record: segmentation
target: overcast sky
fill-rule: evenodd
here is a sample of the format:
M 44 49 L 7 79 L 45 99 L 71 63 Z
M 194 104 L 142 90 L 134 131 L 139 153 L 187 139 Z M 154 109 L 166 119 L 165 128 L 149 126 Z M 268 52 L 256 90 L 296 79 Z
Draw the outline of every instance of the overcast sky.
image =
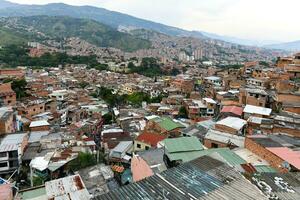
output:
M 150 20 L 190 30 L 200 30 L 230 36 L 248 39 L 262 40 L 287 41 L 300 40 L 300 14 L 299 10 L 300 6 L 300 0 L 11 0 L 9 1 L 26 4 L 43 4 L 55 2 L 62 2 L 73 5 L 91 5 L 125 13 L 141 18 Z

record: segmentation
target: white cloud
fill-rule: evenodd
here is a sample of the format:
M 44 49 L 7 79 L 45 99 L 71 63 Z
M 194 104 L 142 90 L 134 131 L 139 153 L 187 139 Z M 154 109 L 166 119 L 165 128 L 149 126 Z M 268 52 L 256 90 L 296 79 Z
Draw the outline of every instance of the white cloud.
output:
M 250 39 L 287 41 L 300 40 L 300 28 L 299 24 L 300 14 L 299 10 L 300 4 L 300 0 L 10 0 L 14 2 L 30 4 L 43 4 L 53 2 L 62 2 L 74 5 L 92 5 L 118 11 L 138 17 L 190 30 L 199 30 Z

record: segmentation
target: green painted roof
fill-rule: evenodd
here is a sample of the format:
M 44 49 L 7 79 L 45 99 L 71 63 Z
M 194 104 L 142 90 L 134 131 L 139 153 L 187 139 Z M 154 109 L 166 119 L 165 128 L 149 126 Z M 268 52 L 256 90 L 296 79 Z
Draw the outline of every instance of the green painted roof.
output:
M 175 130 L 173 129 L 179 128 L 183 128 L 185 127 L 181 124 L 177 122 L 176 122 L 170 118 L 168 117 L 158 117 L 153 119 L 155 122 L 159 123 L 160 126 L 168 131 Z
M 181 137 L 177 138 L 169 138 L 164 140 L 164 143 L 165 147 L 169 154 L 170 153 L 175 153 L 182 152 L 197 151 L 205 149 L 203 147 L 203 146 L 197 137 Z
M 164 143 L 167 155 L 171 161 L 177 160 L 181 160 L 183 162 L 187 162 L 197 158 L 201 156 L 201 151 L 203 151 L 203 145 L 202 145 L 197 137 L 182 137 L 178 138 L 166 139 L 165 138 Z
M 224 160 L 226 162 L 230 165 L 235 166 L 247 163 L 246 161 L 232 151 L 228 148 L 215 148 L 211 149 L 207 149 L 195 151 L 185 152 L 171 153 L 167 153 L 167 155 L 171 161 L 177 160 L 181 160 L 183 162 L 187 162 L 203 156 L 210 155 L 216 153 L 221 156 Z
M 233 166 L 247 163 L 246 161 L 232 151 L 228 148 L 211 148 L 213 149 L 208 149 L 201 151 L 201 155 L 199 157 L 212 154 L 213 153 L 218 153 L 228 164 Z
M 45 196 L 47 200 L 45 187 L 41 187 L 41 188 L 25 191 L 20 194 L 22 199 L 26 200 L 35 199 L 46 199 L 42 197 Z
M 260 172 L 265 172 L 276 173 L 277 171 L 277 170 L 269 166 L 265 165 L 257 165 L 259 166 L 254 166 L 257 172 L 262 173 Z

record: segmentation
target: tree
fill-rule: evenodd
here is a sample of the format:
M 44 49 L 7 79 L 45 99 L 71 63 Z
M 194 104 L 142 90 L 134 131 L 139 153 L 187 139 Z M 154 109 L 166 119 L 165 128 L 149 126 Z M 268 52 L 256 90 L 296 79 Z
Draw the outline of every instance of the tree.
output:
M 111 112 L 110 112 L 102 116 L 103 120 L 104 118 L 104 124 L 111 124 L 113 121 L 113 116 Z
M 23 97 L 26 97 L 27 96 L 26 91 L 26 89 L 27 83 L 25 79 L 16 79 L 12 81 L 11 86 L 14 91 L 15 91 L 16 95 L 17 98 L 19 99 Z
M 133 62 L 129 62 L 128 65 L 129 70 L 130 69 L 134 69 L 136 67 Z
M 80 81 L 79 86 L 83 89 L 89 85 L 89 83 L 85 81 L 81 82 Z
M 183 106 L 181 106 L 179 110 L 178 117 L 183 118 L 188 118 L 188 113 L 185 107 Z
M 68 169 L 71 170 L 76 171 L 83 168 L 91 166 L 96 164 L 96 160 L 94 155 L 93 154 L 80 152 L 77 158 L 73 160 L 68 163 Z

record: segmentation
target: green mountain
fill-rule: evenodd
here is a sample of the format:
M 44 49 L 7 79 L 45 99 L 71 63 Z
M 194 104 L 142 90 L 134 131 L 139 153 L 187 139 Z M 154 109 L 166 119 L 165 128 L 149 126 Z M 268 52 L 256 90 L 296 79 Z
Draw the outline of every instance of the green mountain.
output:
M 49 39 L 53 39 L 59 41 L 65 38 L 78 37 L 81 39 L 100 47 L 114 47 L 126 51 L 134 51 L 140 49 L 151 48 L 151 42 L 144 39 L 137 38 L 129 34 L 120 32 L 113 28 L 93 20 L 73 18 L 64 16 L 31 16 L 29 17 L 16 17 L 0 18 L 0 37 L 0 45 L 6 44 L 11 42 L 14 43 L 22 42 L 35 39 L 36 40 L 48 38 Z
M 77 18 L 81 18 L 92 19 L 112 27 L 117 28 L 120 26 L 142 28 L 150 30 L 154 30 L 163 33 L 175 36 L 184 35 L 189 35 L 189 31 L 184 30 L 179 28 L 173 27 L 158 23 L 138 18 L 125 14 L 108 10 L 106 9 L 90 6 L 74 6 L 61 3 L 54 3 L 43 5 L 28 5 L 16 4 L 12 3 L 2 0 L 0 0 L 0 12 L 0 16 L 4 17 L 19 16 L 35 16 L 39 15 L 60 16 L 68 16 Z

